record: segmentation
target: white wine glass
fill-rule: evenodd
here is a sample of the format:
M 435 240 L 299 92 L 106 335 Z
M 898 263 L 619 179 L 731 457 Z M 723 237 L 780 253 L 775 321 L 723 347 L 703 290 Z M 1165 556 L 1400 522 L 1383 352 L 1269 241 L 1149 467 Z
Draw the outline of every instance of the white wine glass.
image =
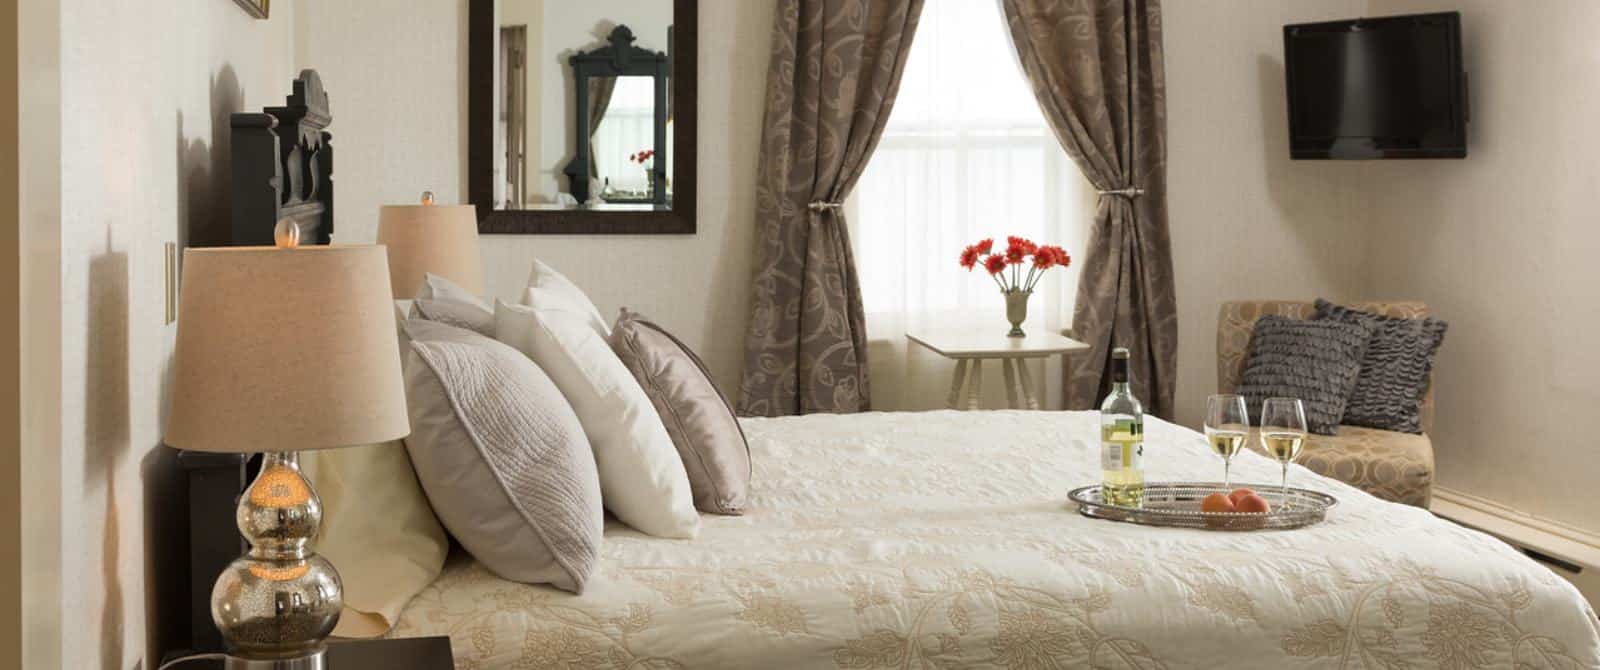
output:
M 1283 507 L 1289 507 L 1287 489 L 1287 470 L 1290 463 L 1296 460 L 1304 444 L 1307 433 L 1303 404 L 1299 398 L 1268 398 L 1263 403 L 1260 426 L 1260 438 L 1263 449 L 1280 462 L 1282 470 L 1280 490 Z
M 1205 435 L 1210 448 L 1224 460 L 1224 488 L 1231 488 L 1231 460 L 1247 441 L 1249 426 L 1248 413 L 1244 397 L 1239 395 L 1221 394 L 1209 396 L 1204 427 Z

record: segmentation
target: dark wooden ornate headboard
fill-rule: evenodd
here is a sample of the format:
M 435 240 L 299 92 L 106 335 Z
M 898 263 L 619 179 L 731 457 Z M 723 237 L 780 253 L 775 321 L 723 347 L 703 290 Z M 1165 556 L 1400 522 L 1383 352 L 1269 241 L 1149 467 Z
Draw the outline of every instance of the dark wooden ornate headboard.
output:
M 330 134 L 326 129 L 331 122 L 328 98 L 317 71 L 305 68 L 293 82 L 293 92 L 282 107 L 267 107 L 260 113 L 235 113 L 231 115 L 232 167 L 232 239 L 234 245 L 272 245 L 275 222 L 288 217 L 300 226 L 302 244 L 329 244 L 333 230 L 333 154 Z

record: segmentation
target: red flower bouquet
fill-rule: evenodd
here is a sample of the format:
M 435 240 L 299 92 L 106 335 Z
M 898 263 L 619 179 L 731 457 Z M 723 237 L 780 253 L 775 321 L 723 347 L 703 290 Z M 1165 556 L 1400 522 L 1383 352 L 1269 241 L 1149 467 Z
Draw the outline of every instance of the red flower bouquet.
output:
M 1061 246 L 1039 245 L 1025 238 L 1008 236 L 1005 248 L 995 251 L 993 239 L 985 239 L 962 249 L 959 258 L 959 266 L 969 271 L 981 264 L 1006 297 L 1008 319 L 1013 326 L 1007 335 L 1011 337 L 1025 337 L 1021 326 L 1026 317 L 1027 302 L 1034 288 L 1047 270 L 1056 267 L 1069 267 L 1071 258 Z
M 996 252 L 993 239 L 986 239 L 963 248 L 959 257 L 959 266 L 970 271 L 979 265 L 983 267 L 1003 292 L 1031 292 L 1047 270 L 1057 267 L 1067 268 L 1071 262 L 1070 255 L 1060 246 L 1037 244 L 1025 238 L 1008 235 L 1006 247 Z

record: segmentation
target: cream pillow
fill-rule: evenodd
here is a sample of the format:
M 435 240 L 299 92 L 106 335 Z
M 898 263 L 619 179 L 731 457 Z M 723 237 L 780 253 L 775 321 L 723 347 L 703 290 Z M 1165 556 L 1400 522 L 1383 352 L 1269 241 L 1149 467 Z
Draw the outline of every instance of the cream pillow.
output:
M 585 317 L 587 324 L 603 338 L 609 337 L 611 332 L 610 325 L 587 295 L 574 283 L 550 266 L 535 259 L 526 290 L 522 298 L 522 304 L 537 309 L 563 309 Z
M 605 341 L 580 314 L 558 309 L 543 309 L 497 302 L 495 310 L 495 338 L 526 354 L 549 375 L 574 410 L 588 438 L 598 470 L 603 503 L 619 520 L 645 533 L 667 538 L 694 538 L 701 522 L 695 509 L 686 470 L 663 423 L 645 392 Z
M 448 540 L 420 486 L 405 447 L 398 441 L 354 448 L 302 452 L 300 465 L 315 489 L 323 505 L 323 520 L 314 549 L 328 559 L 340 574 L 344 588 L 344 610 L 333 634 L 343 637 L 369 638 L 383 635 L 392 628 L 406 603 L 439 575 L 448 551 Z

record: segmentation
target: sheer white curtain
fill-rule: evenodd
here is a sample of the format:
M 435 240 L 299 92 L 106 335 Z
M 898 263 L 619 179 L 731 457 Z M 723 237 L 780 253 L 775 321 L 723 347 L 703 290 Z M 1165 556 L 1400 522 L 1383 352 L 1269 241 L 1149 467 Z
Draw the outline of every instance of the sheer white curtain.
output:
M 653 148 L 654 142 L 654 81 L 651 77 L 629 76 L 618 78 L 611 99 L 594 137 L 597 173 L 610 181 L 612 187 L 620 190 L 643 191 L 647 186 L 648 179 L 644 166 L 629 160 L 629 156 L 643 149 Z
M 881 409 L 925 409 L 943 407 L 954 364 L 906 341 L 904 334 L 911 327 L 989 328 L 1001 336 L 1010 328 L 1004 317 L 1004 301 L 993 281 L 979 269 L 969 273 L 957 266 L 961 248 L 989 236 L 1002 248 L 1007 235 L 1025 236 L 1041 244 L 1060 244 L 1075 256 L 1072 268 L 1052 270 L 1034 291 L 1024 329 L 1030 332 L 1057 332 L 1070 325 L 1078 268 L 1075 255 L 1084 247 L 1095 201 L 1093 191 L 1049 130 L 1013 52 L 998 3 L 975 0 L 927 0 L 884 137 L 846 205 L 866 313 L 873 408 Z M 1060 406 L 1060 363 L 1054 358 L 1042 372 L 1050 383 L 1049 406 Z M 1004 401 L 996 364 L 990 364 L 986 376 L 986 407 Z

